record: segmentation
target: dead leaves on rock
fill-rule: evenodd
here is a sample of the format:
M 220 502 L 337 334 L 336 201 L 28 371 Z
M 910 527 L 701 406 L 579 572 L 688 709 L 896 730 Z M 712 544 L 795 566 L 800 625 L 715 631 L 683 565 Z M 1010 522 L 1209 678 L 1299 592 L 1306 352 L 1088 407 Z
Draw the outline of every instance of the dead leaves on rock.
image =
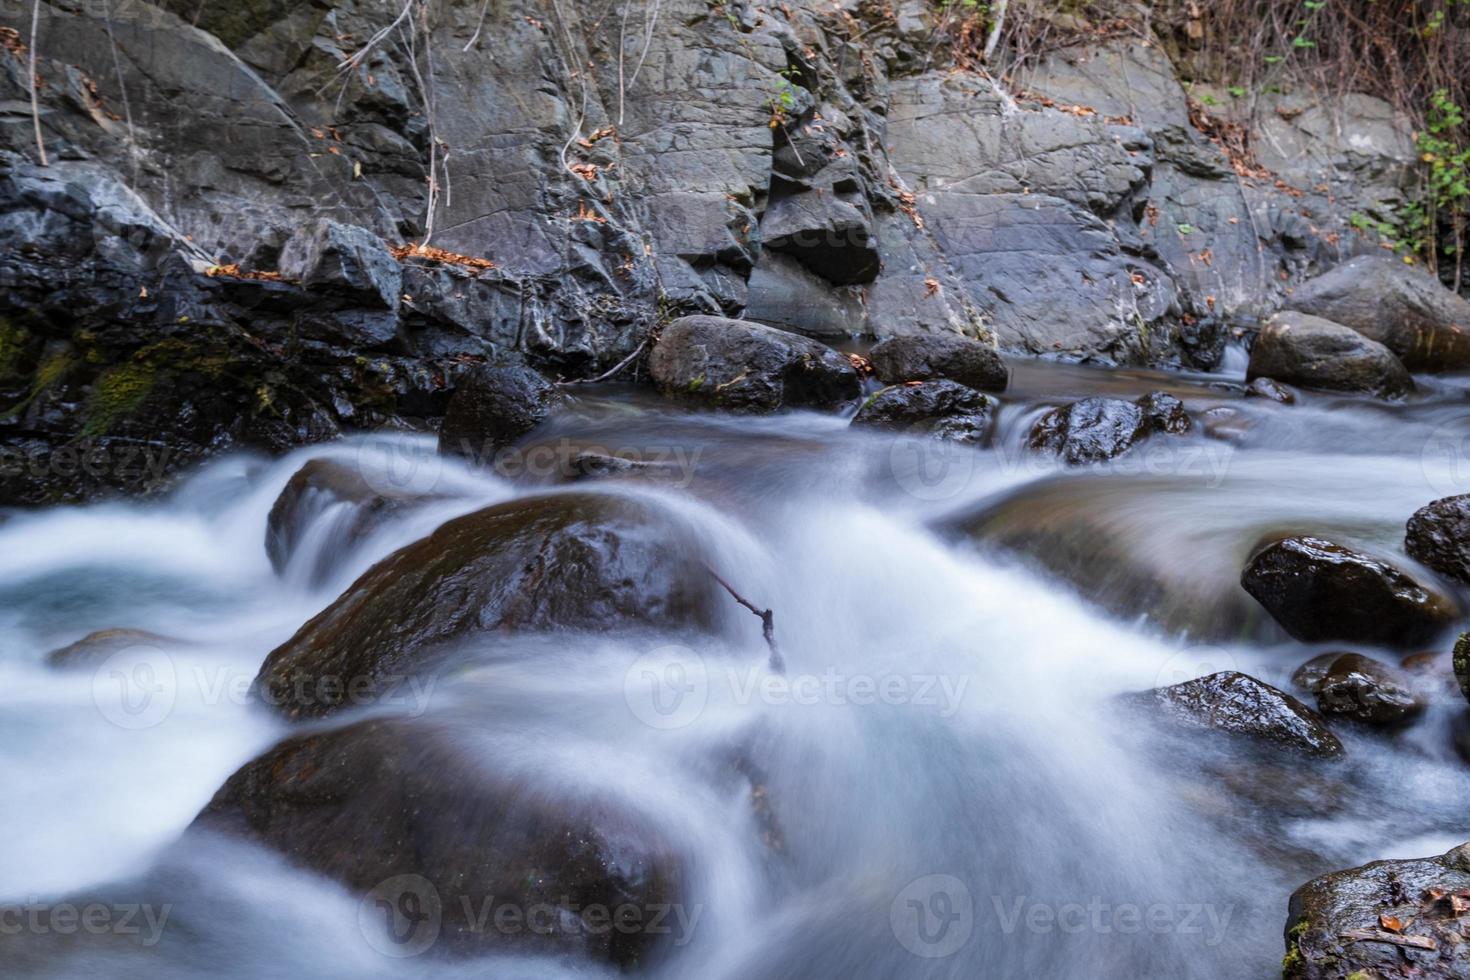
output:
M 213 278 L 226 278 L 257 281 L 288 282 L 280 272 L 265 270 L 243 270 L 238 264 L 230 263 L 221 265 L 210 265 L 205 271 L 206 276 Z
M 428 261 L 482 271 L 496 268 L 495 263 L 488 259 L 451 252 L 437 247 L 405 243 L 405 244 L 389 246 L 389 250 L 395 259 L 401 262 L 411 258 L 423 259 Z

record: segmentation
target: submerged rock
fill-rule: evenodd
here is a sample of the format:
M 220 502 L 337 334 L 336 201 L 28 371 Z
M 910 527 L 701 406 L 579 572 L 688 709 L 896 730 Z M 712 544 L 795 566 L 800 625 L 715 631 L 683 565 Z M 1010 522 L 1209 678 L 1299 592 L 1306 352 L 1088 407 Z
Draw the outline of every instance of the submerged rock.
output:
M 906 382 L 944 379 L 984 391 L 1003 391 L 1008 384 L 1009 372 L 1000 356 L 993 347 L 976 340 L 956 334 L 929 334 L 894 337 L 874 345 L 869 354 L 875 374 L 884 384 L 895 385 Z
M 1112 614 L 1133 621 L 1141 619 L 1168 634 L 1187 634 L 1196 640 L 1217 641 L 1257 636 L 1267 621 L 1263 610 L 1237 587 L 1241 559 L 1233 545 L 1204 533 L 1196 525 L 1157 521 L 1157 483 L 1143 477 L 1108 474 L 1102 481 L 1089 474 L 1086 478 L 1066 475 L 1028 484 L 975 510 L 946 520 L 940 530 L 960 534 L 986 547 L 997 549 L 1073 587 L 1081 597 Z
M 252 840 L 279 851 L 297 864 L 337 880 L 365 904 L 423 919 L 395 920 L 404 952 L 475 955 L 501 950 L 580 956 L 626 967 L 642 962 L 654 950 L 661 930 L 650 927 L 659 909 L 671 916 L 684 876 L 683 862 L 649 820 L 622 802 L 554 793 L 498 771 L 475 741 L 477 730 L 421 719 L 371 720 L 285 740 L 236 771 L 198 816 L 190 833 L 206 830 Z
M 496 450 L 512 443 L 532 430 L 565 402 L 560 390 L 524 364 L 477 368 L 460 380 L 450 401 L 439 432 L 439 452 L 477 460 L 486 459 Z
M 337 459 L 320 458 L 307 461 L 288 481 L 268 514 L 265 547 L 272 566 L 278 574 L 283 573 L 291 562 L 313 521 L 324 518 L 324 512 L 336 504 L 345 508 L 306 573 L 308 583 L 314 586 L 324 583 L 338 566 L 343 555 L 394 517 L 430 499 L 385 494 L 364 476 L 360 469 Z
M 1443 286 L 1429 274 L 1390 257 L 1367 255 L 1355 258 L 1295 288 L 1287 303 L 1288 308 L 1339 323 L 1386 347 L 1411 368 L 1426 370 L 1455 370 L 1470 367 L 1470 302 Z
M 1310 388 L 1369 394 L 1386 398 L 1399 397 L 1413 390 L 1413 383 L 1405 367 L 1388 348 L 1340 324 L 1301 313 L 1285 312 L 1275 316 L 1260 333 L 1251 349 L 1248 370 L 1248 379 L 1266 378 Z
M 1388 665 L 1356 653 L 1327 653 L 1309 661 L 1293 675 L 1293 681 L 1314 694 L 1319 711 L 1326 715 L 1337 715 L 1372 724 L 1391 725 L 1410 721 L 1424 710 L 1425 704 L 1408 677 Z
M 1264 398 L 1285 405 L 1293 405 L 1296 401 L 1296 396 L 1288 387 L 1270 378 L 1258 377 L 1249 382 L 1245 390 L 1246 397 L 1253 397 Z
M 1321 876 L 1298 888 L 1290 897 L 1285 935 L 1286 955 L 1282 962 L 1284 980 L 1336 980 L 1376 977 L 1414 977 L 1423 980 L 1448 980 L 1470 975 L 1470 942 L 1462 931 L 1464 895 L 1470 888 L 1470 845 L 1461 845 L 1438 857 L 1407 860 L 1384 860 Z
M 115 654 L 136 647 L 166 649 L 181 646 L 181 640 L 145 630 L 129 628 L 112 628 L 95 631 L 69 645 L 50 651 L 46 656 L 46 662 L 51 666 L 64 669 L 94 669 Z
M 1417 510 L 1406 523 L 1406 550 L 1411 557 L 1428 567 L 1462 583 L 1470 583 L 1470 494 L 1447 497 L 1434 501 Z
M 431 656 L 445 644 L 483 634 L 529 630 L 610 630 L 623 627 L 704 628 L 714 623 L 716 597 L 696 540 L 647 504 L 619 496 L 589 493 L 569 493 L 518 499 L 449 521 L 427 538 L 404 547 L 369 569 L 336 600 L 267 657 L 254 685 L 258 695 L 291 717 L 324 715 L 349 703 L 371 702 L 379 691 L 429 667 Z
M 1182 433 L 1190 429 L 1190 420 L 1178 399 L 1163 392 L 1151 392 L 1132 402 L 1110 397 L 1091 397 L 1052 410 L 1040 418 L 1032 428 L 1029 445 L 1034 449 L 1062 457 L 1069 464 L 1095 463 L 1115 458 L 1155 432 Z
M 1197 679 L 1139 694 L 1129 699 L 1133 703 L 1156 709 L 1159 717 L 1177 726 L 1242 736 L 1316 757 L 1335 757 L 1342 754 L 1343 747 L 1318 715 L 1295 698 L 1247 675 L 1232 671 L 1223 671 Z
M 1242 571 L 1241 584 L 1292 637 L 1307 642 L 1335 640 L 1406 647 L 1429 642 L 1459 614 L 1451 599 L 1428 590 L 1392 565 L 1317 537 L 1299 536 L 1281 539 L 1260 550 Z
M 992 398 L 964 385 L 943 379 L 895 385 L 881 390 L 866 400 L 851 422 L 851 426 L 929 436 L 970 444 L 983 444 L 991 429 L 995 404 Z
M 812 339 L 758 324 L 712 316 L 687 316 L 674 321 L 663 329 L 649 359 L 649 372 L 661 393 L 709 403 L 730 411 L 762 413 L 788 408 L 831 409 L 858 398 L 862 388 L 858 373 L 846 356 Z

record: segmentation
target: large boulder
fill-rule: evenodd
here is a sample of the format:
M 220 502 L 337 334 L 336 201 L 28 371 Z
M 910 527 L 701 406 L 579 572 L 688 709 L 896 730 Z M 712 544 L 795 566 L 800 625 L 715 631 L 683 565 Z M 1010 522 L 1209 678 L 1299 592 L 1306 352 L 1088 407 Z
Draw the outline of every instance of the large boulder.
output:
M 663 394 L 706 402 L 727 410 L 742 412 L 770 412 L 785 408 L 833 408 L 856 399 L 862 390 L 858 373 L 847 357 L 814 340 L 767 326 L 712 316 L 689 316 L 673 321 L 662 330 L 649 358 L 649 372 Z
M 865 401 L 850 423 L 855 427 L 930 436 L 962 443 L 979 445 L 985 441 L 991 429 L 995 407 L 994 399 L 967 386 L 946 380 L 934 380 L 895 385 L 876 392 Z
M 1293 638 L 1307 642 L 1339 640 L 1409 648 L 1432 641 L 1459 613 L 1453 600 L 1429 590 L 1390 564 L 1314 536 L 1295 536 L 1275 541 L 1257 552 L 1242 571 L 1241 584 Z
M 1413 383 L 1403 363 L 1385 346 L 1343 325 L 1302 313 L 1284 312 L 1273 316 L 1252 345 L 1248 367 L 1248 379 L 1267 378 L 1308 388 L 1369 394 L 1389 398 L 1401 396 L 1413 389 Z
M 1415 560 L 1450 578 L 1463 583 L 1470 583 L 1470 494 L 1441 498 L 1422 507 L 1411 516 L 1406 525 L 1406 551 Z
M 891 337 L 873 346 L 868 354 L 876 377 L 890 386 L 906 382 L 944 379 L 984 391 L 1004 391 L 1009 379 L 1009 372 L 999 355 L 992 346 L 959 334 L 933 334 Z
M 1470 302 L 1443 286 L 1429 274 L 1387 256 L 1360 256 L 1298 286 L 1288 301 L 1288 308 L 1342 324 L 1385 346 L 1411 368 L 1426 370 L 1459 370 L 1470 366 Z
M 1223 671 L 1178 684 L 1131 696 L 1128 702 L 1152 711 L 1157 718 L 1174 726 L 1244 737 L 1259 743 L 1315 757 L 1329 758 L 1342 755 L 1341 742 L 1328 730 L 1320 716 L 1293 697 L 1247 675 L 1232 671 Z
M 1313 693 L 1319 712 L 1377 725 L 1394 725 L 1410 721 L 1427 707 L 1411 680 L 1396 668 L 1357 653 L 1327 653 L 1314 658 L 1293 674 L 1293 682 Z
M 565 400 L 560 390 L 526 365 L 512 365 L 479 367 L 460 378 L 439 430 L 439 449 L 441 453 L 461 456 L 474 460 L 487 460 L 497 450 L 511 444 L 547 419 Z
M 291 717 L 320 716 L 351 702 L 371 701 L 378 692 L 430 667 L 432 657 L 447 645 L 479 635 L 530 630 L 606 630 L 631 627 L 704 629 L 714 623 L 716 594 L 694 538 L 648 504 L 609 494 L 567 493 L 513 500 L 449 521 L 429 536 L 394 553 L 368 570 L 337 599 L 267 657 L 255 682 L 258 695 Z
M 1032 449 L 1058 456 L 1073 465 L 1105 461 L 1120 455 L 1155 432 L 1178 434 L 1190 429 L 1190 421 L 1178 399 L 1163 392 L 1151 392 L 1132 402 L 1110 397 L 1092 397 L 1054 409 L 1041 417 L 1032 427 L 1029 444 Z
M 213 832 L 249 839 L 279 851 L 295 863 L 331 877 L 351 890 L 371 914 L 362 924 L 387 925 L 402 952 L 472 955 L 495 951 L 576 955 L 625 967 L 647 959 L 660 931 L 649 926 L 655 914 L 679 900 L 685 867 L 649 819 L 619 801 L 552 792 L 496 771 L 496 760 L 478 749 L 474 727 L 435 720 L 377 719 L 287 739 L 245 765 L 224 784 L 194 822 L 190 833 Z
M 1470 975 L 1470 944 L 1461 928 L 1466 893 L 1470 891 L 1470 845 L 1461 845 L 1438 857 L 1406 860 L 1384 860 L 1321 876 L 1298 888 L 1290 897 L 1285 932 L 1286 954 L 1282 962 L 1284 980 L 1339 980 L 1343 978 L 1414 977 L 1423 980 L 1452 980 Z

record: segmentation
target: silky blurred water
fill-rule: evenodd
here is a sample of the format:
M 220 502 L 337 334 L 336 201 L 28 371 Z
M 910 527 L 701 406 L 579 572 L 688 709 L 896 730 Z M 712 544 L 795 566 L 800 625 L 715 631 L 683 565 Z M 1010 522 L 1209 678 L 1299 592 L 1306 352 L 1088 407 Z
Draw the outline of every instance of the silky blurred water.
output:
M 1308 395 L 1295 407 L 1244 398 L 1228 377 L 1018 365 L 991 447 L 971 449 L 848 431 L 845 419 L 803 414 L 755 420 L 689 414 L 614 392 L 548 424 L 530 443 L 563 454 L 590 447 L 662 460 L 657 476 L 579 484 L 578 490 L 639 496 L 669 519 L 697 527 L 710 564 L 754 602 L 772 607 L 786 674 L 772 674 L 757 620 L 732 604 L 717 637 L 611 634 L 497 639 L 493 658 L 470 643 L 459 668 L 395 710 L 466 718 L 487 761 L 521 784 L 609 796 L 653 821 L 687 860 L 682 930 L 645 972 L 668 977 L 1266 977 L 1278 973 L 1287 894 L 1312 875 L 1381 857 L 1431 855 L 1470 838 L 1470 774 L 1452 747 L 1466 704 L 1442 684 L 1416 727 L 1394 735 L 1344 729 L 1345 762 L 1265 764 L 1225 743 L 1169 738 L 1117 708 L 1116 695 L 1234 668 L 1289 689 L 1291 669 L 1325 647 L 1296 645 L 1266 625 L 1222 642 L 1103 609 L 1031 560 L 954 531 L 957 518 L 1012 501 L 1019 519 L 1044 500 L 1050 516 L 1082 513 L 1099 526 L 1098 563 L 1128 559 L 1238 603 L 1238 569 L 1263 534 L 1281 530 L 1327 535 L 1417 569 L 1402 552 L 1403 521 L 1431 498 L 1470 490 L 1470 402 L 1451 379 L 1398 406 Z M 435 456 L 431 437 L 365 435 L 271 461 L 238 454 L 207 464 L 163 500 L 15 513 L 0 529 L 0 750 L 0 910 L 92 901 L 169 908 L 156 934 L 63 935 L 0 923 L 0 972 L 23 977 L 529 977 L 603 975 L 605 967 L 562 959 L 386 957 L 356 894 L 242 842 L 179 836 L 228 776 L 290 727 L 246 694 L 262 659 L 372 564 L 451 518 L 506 499 L 564 490 L 537 470 L 494 473 Z M 1154 387 L 1178 393 L 1197 422 L 1190 436 L 1155 437 L 1112 465 L 1067 472 L 1023 448 L 1029 423 L 1047 407 L 1092 392 L 1133 396 Z M 289 477 L 312 457 L 339 459 L 387 494 L 429 498 L 358 541 L 345 536 L 342 504 L 311 510 L 293 561 L 277 575 L 264 552 L 267 515 Z M 144 628 L 173 641 L 66 671 L 46 663 L 46 653 L 96 629 Z M 724 761 L 738 749 L 759 772 L 781 847 Z M 325 553 L 333 572 L 317 586 L 309 573 Z

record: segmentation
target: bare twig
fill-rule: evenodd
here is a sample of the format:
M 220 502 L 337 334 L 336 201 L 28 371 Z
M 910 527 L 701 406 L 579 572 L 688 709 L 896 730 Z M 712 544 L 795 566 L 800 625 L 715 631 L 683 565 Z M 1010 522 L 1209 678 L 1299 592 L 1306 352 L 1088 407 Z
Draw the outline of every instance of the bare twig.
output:
M 1359 941 L 1377 942 L 1399 946 L 1429 950 L 1436 950 L 1438 945 L 1434 939 L 1428 937 L 1410 936 L 1401 935 L 1369 928 L 1351 930 L 1341 933 L 1339 937 Z
M 390 24 L 376 32 L 362 47 L 339 63 L 339 70 L 345 73 L 358 67 L 372 50 L 377 45 L 385 39 L 405 20 L 409 18 L 414 5 L 419 0 L 408 0 L 398 15 Z
M 771 609 L 761 609 L 738 593 L 722 576 L 706 563 L 705 568 L 709 573 L 736 601 L 761 619 L 763 637 L 770 651 L 770 667 L 775 673 L 785 674 L 784 660 L 777 647 L 774 635 L 773 613 Z
M 486 16 L 490 0 L 483 0 L 475 30 L 471 37 L 461 50 L 467 53 L 475 43 L 480 35 Z
M 645 350 L 649 343 L 649 339 L 644 339 L 629 355 L 607 371 L 593 378 L 576 379 L 559 383 L 565 385 L 588 384 L 601 382 L 613 376 L 635 361 L 640 354 Z
M 118 52 L 118 44 L 114 35 L 110 12 L 110 0 L 104 0 L 103 7 L 105 28 L 109 39 L 113 63 L 122 101 L 128 134 L 129 154 L 131 158 L 133 183 L 136 184 L 139 164 L 139 153 L 129 99 Z
M 983 52 L 983 60 L 988 64 L 998 43 L 1001 33 L 1008 4 L 1008 0 L 997 0 L 993 12 L 994 19 Z
M 40 165 L 44 167 L 49 165 L 44 143 L 39 115 L 39 106 L 37 90 L 37 39 L 40 10 L 40 0 L 33 0 L 28 63 L 29 73 L 31 105 L 35 135 Z

